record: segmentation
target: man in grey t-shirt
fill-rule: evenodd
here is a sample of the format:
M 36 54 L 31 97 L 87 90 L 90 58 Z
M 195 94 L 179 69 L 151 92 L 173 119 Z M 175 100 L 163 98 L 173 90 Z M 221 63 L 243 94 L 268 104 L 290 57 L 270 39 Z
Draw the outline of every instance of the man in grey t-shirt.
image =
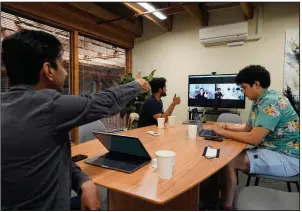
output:
M 1 151 L 1 184 L 1 202 L 2 210 L 70 210 L 70 194 L 72 189 L 81 195 L 81 209 L 100 210 L 100 195 L 95 185 L 81 169 L 71 161 L 71 148 L 68 133 L 72 128 L 107 117 L 117 114 L 127 103 L 138 95 L 141 89 L 148 92 L 149 86 L 145 80 L 140 79 L 122 86 L 106 90 L 102 92 L 88 95 L 73 96 L 69 95 L 62 95 L 63 85 L 67 74 L 63 67 L 62 50 L 62 45 L 58 39 L 47 33 L 40 31 L 23 30 L 4 39 L 2 43 L 2 59 L 12 86 L 9 92 L 1 93 Z

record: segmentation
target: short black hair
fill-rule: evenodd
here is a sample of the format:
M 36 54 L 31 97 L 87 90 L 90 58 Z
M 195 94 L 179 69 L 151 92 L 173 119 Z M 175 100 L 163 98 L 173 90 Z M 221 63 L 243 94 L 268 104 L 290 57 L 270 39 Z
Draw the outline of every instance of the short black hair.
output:
M 246 83 L 250 85 L 252 87 L 255 82 L 255 81 L 259 81 L 261 87 L 264 88 L 268 88 L 270 85 L 270 73 L 263 67 L 259 65 L 250 65 L 241 70 L 240 70 L 235 79 L 235 81 L 238 85 L 242 83 Z
M 166 79 L 161 77 L 162 78 L 153 78 L 150 82 L 151 89 L 153 94 L 158 92 L 160 88 L 163 89 L 166 85 Z
M 53 68 L 57 69 L 56 59 L 63 55 L 62 45 L 60 41 L 54 36 L 48 33 L 42 31 L 30 30 L 21 30 L 5 38 L 2 43 L 2 60 L 7 72 L 8 77 L 11 85 L 25 84 L 30 85 L 36 85 L 39 81 L 39 74 L 45 62 L 49 62 Z

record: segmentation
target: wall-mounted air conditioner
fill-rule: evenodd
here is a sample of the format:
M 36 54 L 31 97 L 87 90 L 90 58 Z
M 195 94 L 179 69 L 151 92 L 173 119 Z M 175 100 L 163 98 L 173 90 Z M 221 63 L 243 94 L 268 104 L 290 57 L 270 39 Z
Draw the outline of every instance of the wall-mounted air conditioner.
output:
M 225 43 L 240 41 L 244 41 L 247 40 L 248 36 L 248 22 L 241 22 L 237 23 L 231 24 L 217 26 L 209 27 L 207 27 L 200 29 L 199 34 L 200 39 L 202 44 L 206 45 L 205 46 L 218 44 Z

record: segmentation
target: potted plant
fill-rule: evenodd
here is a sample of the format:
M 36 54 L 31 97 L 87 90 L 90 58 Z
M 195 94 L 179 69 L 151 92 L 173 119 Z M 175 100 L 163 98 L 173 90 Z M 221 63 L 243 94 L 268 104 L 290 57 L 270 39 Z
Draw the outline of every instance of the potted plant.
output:
M 121 118 L 124 118 L 125 115 L 129 116 L 130 114 L 134 112 L 139 114 L 141 109 L 142 105 L 146 99 L 150 97 L 151 93 L 151 91 L 147 92 L 140 92 L 140 94 L 133 100 L 129 102 L 126 106 L 120 113 Z M 121 83 L 122 84 L 126 84 L 130 82 L 136 80 L 132 77 L 132 73 L 128 73 L 124 78 Z M 154 74 L 156 71 L 157 70 L 153 70 L 148 76 L 142 78 L 149 82 L 154 78 Z

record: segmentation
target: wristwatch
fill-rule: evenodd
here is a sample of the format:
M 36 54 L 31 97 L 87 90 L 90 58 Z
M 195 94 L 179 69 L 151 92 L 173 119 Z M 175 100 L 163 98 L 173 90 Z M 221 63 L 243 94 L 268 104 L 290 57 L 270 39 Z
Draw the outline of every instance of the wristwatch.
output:
M 228 130 L 228 126 L 225 124 L 223 128 L 226 130 Z

